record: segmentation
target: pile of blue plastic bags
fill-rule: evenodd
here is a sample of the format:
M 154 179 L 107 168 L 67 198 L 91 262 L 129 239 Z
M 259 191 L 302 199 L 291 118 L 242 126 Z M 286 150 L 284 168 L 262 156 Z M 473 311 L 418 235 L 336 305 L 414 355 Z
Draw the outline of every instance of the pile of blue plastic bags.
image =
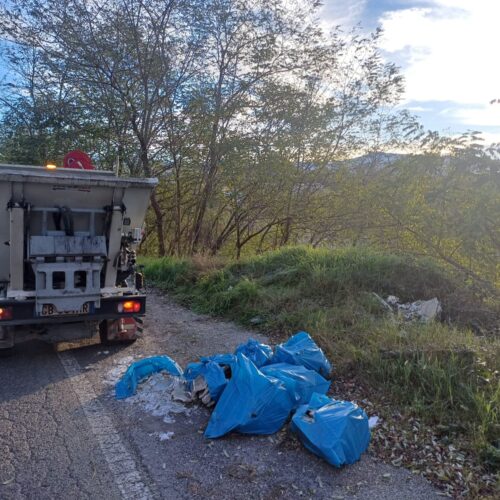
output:
M 284 343 L 272 348 L 253 339 L 237 347 L 234 353 L 203 357 L 197 362 L 189 363 L 183 373 L 177 363 L 167 356 L 159 356 L 143 359 L 132 364 L 115 387 L 116 399 L 122 399 L 135 394 L 139 383 L 154 373 L 164 371 L 176 377 L 181 377 L 190 385 L 199 377 L 204 377 L 211 399 L 216 403 L 205 431 L 206 438 L 218 438 L 234 431 L 244 434 L 272 434 L 278 431 L 291 419 L 291 428 L 307 449 L 337 467 L 357 461 L 369 445 L 370 435 L 367 414 L 353 402 L 339 401 L 326 396 L 330 387 L 329 376 L 333 368 L 323 352 L 306 332 L 299 332 Z

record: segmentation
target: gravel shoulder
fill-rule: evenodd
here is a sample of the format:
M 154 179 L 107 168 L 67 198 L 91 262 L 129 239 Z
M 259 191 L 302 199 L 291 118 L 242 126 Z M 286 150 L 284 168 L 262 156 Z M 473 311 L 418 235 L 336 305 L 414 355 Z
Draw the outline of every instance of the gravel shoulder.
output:
M 200 356 L 230 351 L 251 336 L 264 342 L 268 339 L 233 324 L 193 313 L 153 290 L 149 294 L 144 337 L 132 346 L 108 348 L 97 344 L 71 351 L 99 403 L 108 416 L 153 498 L 178 499 L 191 498 L 244 499 L 305 498 L 334 499 L 438 499 L 438 491 L 424 479 L 404 469 L 383 463 L 369 452 L 353 466 L 336 469 L 311 454 L 286 430 L 269 437 L 231 435 L 215 441 L 204 439 L 203 433 L 210 411 L 193 405 L 165 420 L 139 405 L 114 400 L 111 383 L 130 360 L 156 354 L 168 354 L 183 367 Z M 104 460 L 93 432 L 95 426 L 88 426 L 56 353 L 45 345 L 32 345 L 6 362 L 0 359 L 0 380 L 13 380 L 10 388 L 2 387 L 0 397 L 0 450 L 4 456 L 0 470 L 0 498 L 87 498 L 118 497 L 119 493 L 109 480 L 109 465 Z M 39 465 L 45 467 L 46 495 L 39 495 L 40 481 L 35 482 L 29 479 Z M 54 437 L 41 439 L 45 419 L 54 427 Z M 33 429 L 31 434 L 16 429 Z M 50 463 L 65 464 L 53 468 Z M 109 493 L 103 495 L 107 483 Z M 40 366 L 32 365 L 38 359 Z

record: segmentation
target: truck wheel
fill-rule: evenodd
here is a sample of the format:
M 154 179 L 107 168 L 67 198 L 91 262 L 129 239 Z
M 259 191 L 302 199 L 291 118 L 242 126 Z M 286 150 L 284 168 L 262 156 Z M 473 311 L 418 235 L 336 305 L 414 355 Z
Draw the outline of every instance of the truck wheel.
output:
M 126 339 L 118 338 L 111 338 L 111 335 L 109 335 L 109 321 L 105 320 L 99 323 L 99 331 L 101 343 L 104 345 L 130 345 L 134 343 L 138 338 L 124 338 Z
M 13 331 L 12 327 L 0 327 L 0 357 L 6 357 L 11 356 L 14 352 L 14 342 Z
M 0 348 L 0 359 L 3 358 L 7 358 L 13 356 L 15 352 L 15 347 L 10 347 L 6 348 Z

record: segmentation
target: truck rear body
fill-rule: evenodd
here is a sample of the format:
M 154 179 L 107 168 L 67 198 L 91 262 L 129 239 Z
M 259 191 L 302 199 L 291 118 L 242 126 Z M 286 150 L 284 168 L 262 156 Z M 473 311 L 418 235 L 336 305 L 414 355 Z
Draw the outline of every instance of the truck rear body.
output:
M 38 332 L 47 340 L 60 341 L 64 331 L 58 324 L 81 324 L 66 333 L 69 340 L 89 335 L 99 322 L 127 317 L 140 318 L 145 312 L 145 297 L 141 292 L 141 277 L 135 266 L 135 249 L 142 236 L 142 228 L 151 192 L 156 183 L 155 179 L 116 178 L 113 173 L 93 170 L 59 169 L 49 171 L 43 167 L 0 165 L 0 324 L 4 337 L 15 338 L 18 332 Z

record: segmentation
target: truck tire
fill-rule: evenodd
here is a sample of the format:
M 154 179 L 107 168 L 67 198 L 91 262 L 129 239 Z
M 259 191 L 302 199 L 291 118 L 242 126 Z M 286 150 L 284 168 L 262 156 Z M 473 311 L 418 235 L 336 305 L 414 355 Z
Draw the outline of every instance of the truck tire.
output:
M 129 339 L 110 339 L 108 335 L 108 321 L 104 320 L 99 323 L 99 330 L 100 340 L 103 345 L 111 346 L 114 345 L 130 345 L 136 342 L 137 338 Z
M 7 358 L 13 356 L 15 352 L 15 347 L 10 347 L 6 348 L 0 348 L 0 359 L 3 358 Z
M 0 327 L 0 357 L 7 357 L 11 356 L 14 352 L 14 344 L 13 331 L 12 327 L 6 327 L 2 326 L 4 327 Z
M 7 358 L 13 355 L 15 351 L 14 338 L 12 332 L 12 328 L 7 327 L 3 326 L 0 329 L 0 358 Z

